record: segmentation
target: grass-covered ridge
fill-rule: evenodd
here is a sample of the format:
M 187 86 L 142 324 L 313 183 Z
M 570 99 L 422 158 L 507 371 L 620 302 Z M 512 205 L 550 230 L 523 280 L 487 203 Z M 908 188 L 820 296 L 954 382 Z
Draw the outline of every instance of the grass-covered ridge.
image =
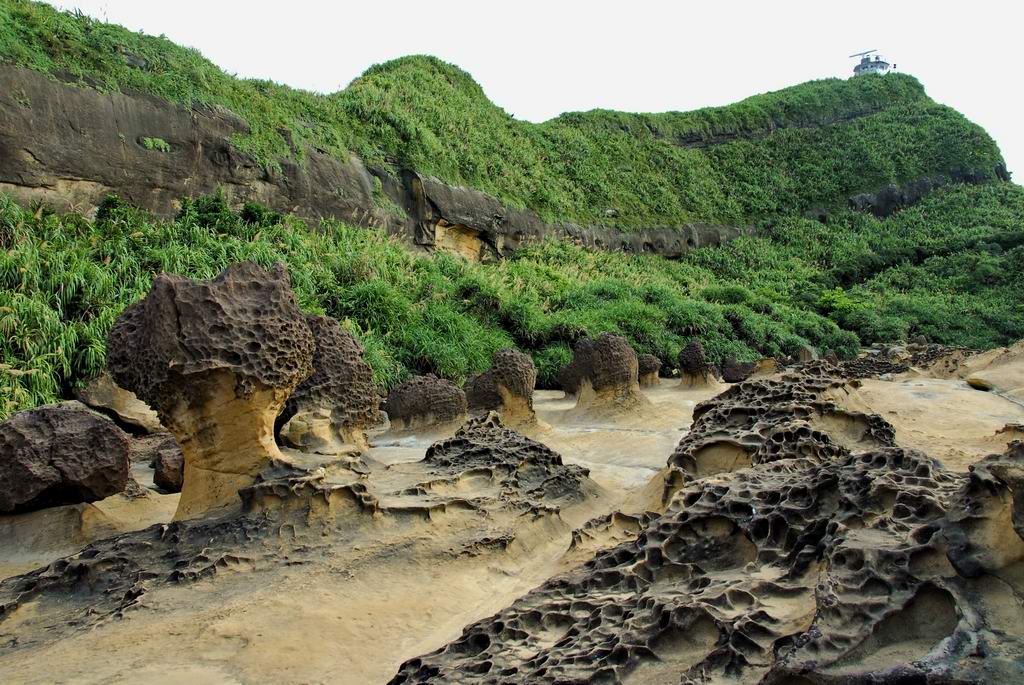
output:
M 116 202 L 106 203 L 95 220 L 24 209 L 0 194 L 0 416 L 61 397 L 104 367 L 106 333 L 123 308 L 146 294 L 156 273 L 166 271 L 209 279 L 233 261 L 286 262 L 301 307 L 337 317 L 361 338 L 379 384 L 386 389 L 410 373 L 434 372 L 458 381 L 488 367 L 496 350 L 512 344 L 534 355 L 544 385 L 570 357 L 570 346 L 580 335 L 612 331 L 624 333 L 639 351 L 656 354 L 671 368 L 682 345 L 699 338 L 715 362 L 730 354 L 743 359 L 794 352 L 804 342 L 849 356 L 861 342 L 891 341 L 923 333 L 935 342 L 991 347 L 1024 338 L 1024 189 L 1009 183 L 950 187 L 883 221 L 851 212 L 839 213 L 827 223 L 791 218 L 759 236 L 742 238 L 723 247 L 696 250 L 680 261 L 593 251 L 562 243 L 542 243 L 495 265 L 470 264 L 448 255 L 414 256 L 396 241 L 377 232 L 326 222 L 315 232 L 299 221 L 250 206 L 235 214 L 217 197 L 186 202 L 177 221 L 160 221 Z
M 325 97 L 264 81 L 238 79 L 224 73 L 194 50 L 25 0 L 0 0 L 0 62 L 24 66 L 97 89 L 146 92 L 183 105 L 223 105 L 247 119 L 252 133 L 236 137 L 235 144 L 269 166 L 290 152 L 283 130 L 297 142 L 342 158 L 353 151 L 372 164 L 408 167 L 450 183 L 477 187 L 513 206 L 532 208 L 548 220 L 596 224 L 609 223 L 625 228 L 671 226 L 690 221 L 744 224 L 776 215 L 843 206 L 848 195 L 929 175 L 952 175 L 968 169 L 992 170 L 1002 157 L 989 135 L 953 110 L 932 102 L 914 78 L 898 74 L 811 82 L 730 105 L 687 113 L 633 114 L 603 111 L 566 114 L 539 125 L 517 120 L 490 102 L 478 84 L 464 71 L 431 57 L 407 57 L 372 67 L 343 90 Z

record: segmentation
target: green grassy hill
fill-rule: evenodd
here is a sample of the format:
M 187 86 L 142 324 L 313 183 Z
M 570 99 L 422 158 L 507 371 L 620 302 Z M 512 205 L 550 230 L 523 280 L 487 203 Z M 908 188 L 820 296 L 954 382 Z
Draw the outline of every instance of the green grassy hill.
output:
M 291 153 L 287 138 L 341 157 L 354 152 L 370 163 L 411 168 L 453 184 L 476 187 L 512 206 L 532 208 L 546 219 L 631 228 L 669 226 L 692 221 L 745 224 L 781 214 L 845 206 L 848 196 L 929 175 L 953 175 L 970 169 L 991 172 L 1002 157 L 989 135 L 953 110 L 931 101 L 913 76 L 893 75 L 816 81 L 720 107 L 686 113 L 632 114 L 604 111 L 566 114 L 540 125 L 516 120 L 492 103 L 468 73 L 431 57 L 406 57 L 372 67 L 343 90 L 325 97 L 264 81 L 230 77 L 191 48 L 22 0 L 0 0 L 0 62 L 25 66 L 94 88 L 145 92 L 184 105 L 199 103 L 223 105 L 245 118 L 252 130 L 233 141 L 268 166 Z

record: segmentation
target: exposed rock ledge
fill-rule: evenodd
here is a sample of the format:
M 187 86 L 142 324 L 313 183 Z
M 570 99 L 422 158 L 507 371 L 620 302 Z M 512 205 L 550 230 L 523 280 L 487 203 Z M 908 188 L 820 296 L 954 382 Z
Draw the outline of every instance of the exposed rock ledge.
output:
M 264 169 L 253 157 L 230 144 L 232 136 L 249 132 L 245 120 L 221 107 L 180 107 L 148 95 L 104 92 L 68 84 L 24 68 L 0 65 L 0 189 L 21 202 L 45 201 L 61 211 L 92 212 L 107 193 L 116 194 L 159 215 L 173 215 L 181 197 L 209 194 L 220 187 L 236 202 L 253 201 L 314 220 L 329 217 L 360 225 L 382 227 L 425 248 L 453 251 L 472 259 L 497 258 L 513 252 L 522 245 L 548 237 L 572 240 L 595 248 L 678 257 L 692 248 L 720 244 L 752 230 L 721 225 L 693 224 L 628 232 L 608 228 L 546 223 L 532 211 L 507 208 L 491 196 L 470 188 L 454 187 L 407 170 L 397 174 L 367 167 L 353 154 L 345 162 L 316 149 L 303 149 L 303 160 L 280 159 L 280 170 Z M 374 201 L 374 177 L 378 177 L 390 202 Z

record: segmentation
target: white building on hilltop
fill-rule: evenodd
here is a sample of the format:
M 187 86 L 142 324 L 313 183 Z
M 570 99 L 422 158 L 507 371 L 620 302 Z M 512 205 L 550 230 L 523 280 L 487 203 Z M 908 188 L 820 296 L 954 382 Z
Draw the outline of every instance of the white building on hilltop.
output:
M 881 55 L 877 54 L 877 49 L 851 55 L 850 58 L 861 57 L 860 62 L 854 66 L 854 75 L 859 76 L 872 73 L 884 74 L 894 70 L 896 65 L 888 63 Z

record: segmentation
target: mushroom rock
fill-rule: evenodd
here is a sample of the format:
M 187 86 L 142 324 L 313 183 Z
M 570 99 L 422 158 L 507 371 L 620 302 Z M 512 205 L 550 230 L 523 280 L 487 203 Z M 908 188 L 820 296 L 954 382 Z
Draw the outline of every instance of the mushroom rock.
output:
M 650 354 L 643 354 L 638 356 L 638 380 L 641 387 L 653 386 L 660 383 L 659 374 L 662 364 L 659 358 Z
M 650 404 L 640 392 L 638 378 L 639 367 L 637 355 L 627 340 L 620 335 L 605 333 L 595 338 L 584 338 L 576 343 L 572 364 L 576 367 L 580 380 L 577 403 L 577 409 L 602 408 L 631 408 Z
M 383 406 L 393 427 L 398 430 L 406 430 L 464 422 L 467 412 L 467 401 L 465 392 L 447 380 L 431 375 L 413 377 L 391 390 Z
M 114 381 L 154 408 L 165 426 L 174 434 L 184 453 L 184 481 L 176 518 L 190 518 L 239 502 L 237 490 L 250 484 L 272 458 L 283 458 L 274 440 L 274 422 L 292 391 L 312 373 L 314 341 L 304 316 L 296 304 L 284 265 L 276 264 L 269 272 L 250 262 L 230 265 L 214 280 L 195 280 L 168 274 L 158 276 L 146 298 L 126 309 L 112 327 L 108 340 L 108 368 Z
M 681 374 L 680 388 L 684 389 L 705 388 L 713 388 L 721 385 L 717 377 L 717 369 L 706 358 L 703 347 L 699 341 L 691 341 L 679 354 L 679 366 Z
M 467 382 L 465 390 L 468 408 L 471 412 L 498 411 L 505 423 L 536 423 L 536 417 L 533 405 L 533 393 L 537 376 L 536 368 L 531 357 L 514 349 L 505 349 L 498 352 L 490 369 Z
M 364 452 L 369 448 L 365 431 L 380 422 L 379 397 L 373 381 L 373 371 L 363 358 L 363 348 L 350 333 L 342 329 L 336 320 L 325 316 L 309 315 L 305 319 L 314 338 L 313 374 L 299 385 L 288 400 L 278 423 L 281 427 L 279 435 L 286 444 L 304 451 L 326 454 L 340 454 L 353 451 Z
M 130 440 L 127 435 L 110 420 L 91 411 L 78 402 L 69 402 L 20 412 L 0 424 L 0 512 L 7 513 L 25 512 L 59 505 L 97 501 L 125 490 L 129 477 Z

